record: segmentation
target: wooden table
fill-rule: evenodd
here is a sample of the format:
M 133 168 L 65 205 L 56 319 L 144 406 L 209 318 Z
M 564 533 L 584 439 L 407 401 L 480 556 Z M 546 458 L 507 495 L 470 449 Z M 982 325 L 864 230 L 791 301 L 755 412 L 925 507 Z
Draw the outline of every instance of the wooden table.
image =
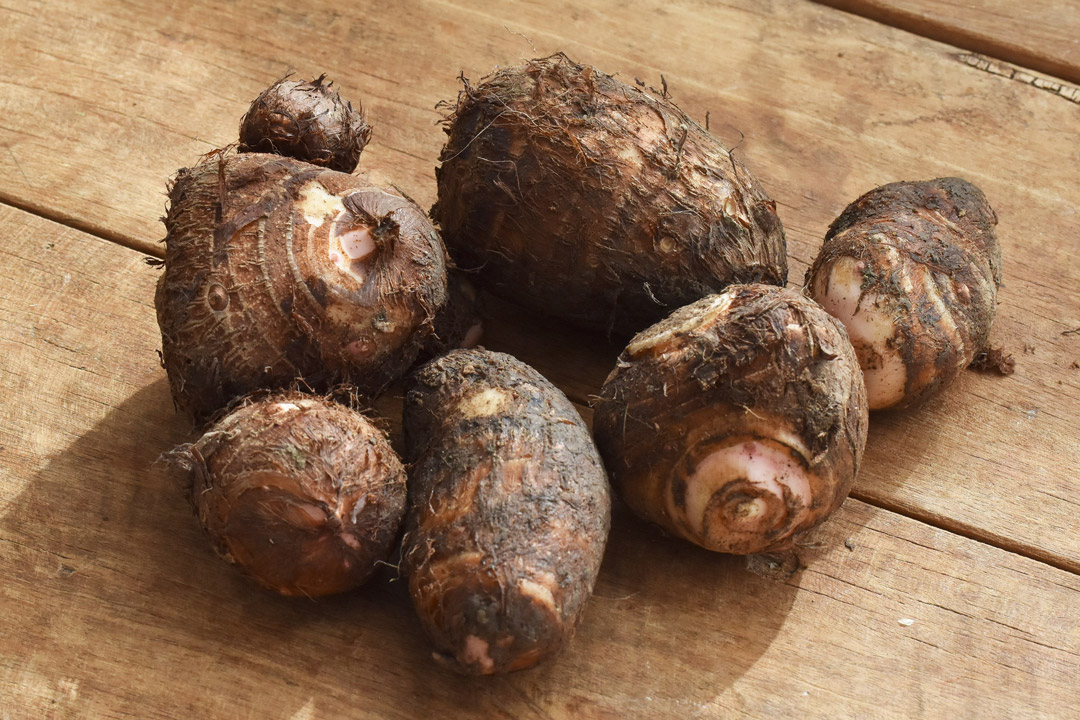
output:
M 0 0 L 0 676 L 0 718 L 335 718 L 1080 717 L 1080 430 L 1080 88 L 1080 10 L 1079 2 L 850 0 L 841 9 L 800 1 L 525 0 L 305 3 L 118 0 Z M 363 100 L 376 131 L 361 167 L 393 179 L 427 208 L 434 198 L 433 168 L 443 139 L 436 103 L 493 68 L 559 50 L 623 78 L 666 83 L 677 103 L 733 146 L 778 201 L 790 244 L 791 284 L 798 286 L 830 220 L 852 199 L 880 182 L 961 174 L 982 186 L 999 214 L 1005 276 L 993 338 L 1016 355 L 1016 374 L 1006 378 L 968 372 L 936 402 L 913 411 L 873 415 L 865 465 L 853 495 L 827 523 L 800 542 L 805 569 L 786 579 L 755 575 L 740 559 L 714 555 L 669 539 L 618 510 L 595 596 L 569 651 L 542 668 L 497 679 L 465 679 L 437 668 L 393 569 L 353 595 L 320 601 L 286 600 L 264 593 L 216 558 L 179 495 L 150 471 L 158 453 L 190 437 L 187 423 L 174 413 L 159 358 L 152 295 L 167 179 L 201 154 L 235 140 L 237 121 L 259 89 L 293 68 L 304 77 L 327 71 L 346 96 Z M 619 349 L 493 303 L 486 344 L 531 361 L 585 407 Z

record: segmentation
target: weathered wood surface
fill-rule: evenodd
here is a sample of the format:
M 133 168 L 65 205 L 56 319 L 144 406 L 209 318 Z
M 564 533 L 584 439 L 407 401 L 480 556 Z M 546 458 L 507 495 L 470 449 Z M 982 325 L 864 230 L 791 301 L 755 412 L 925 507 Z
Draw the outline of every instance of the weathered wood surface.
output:
M 1036 0 L 1020 3 L 1010 0 L 952 0 L 948 3 L 937 0 L 815 0 L 827 5 L 994 58 L 1012 63 L 1074 83 L 1080 83 L 1080 3 L 1075 0 Z
M 1072 712 L 1080 651 L 1079 576 L 854 500 L 802 544 L 805 569 L 786 580 L 753 574 L 736 558 L 714 555 L 661 536 L 619 510 L 594 599 L 568 652 L 543 668 L 501 679 L 471 680 L 438 669 L 392 569 L 358 593 L 318 602 L 286 600 L 260 590 L 215 557 L 179 494 L 148 470 L 160 451 L 187 437 L 187 423 L 174 414 L 155 352 L 159 342 L 150 298 L 157 273 L 135 252 L 11 208 L 0 207 L 0 397 L 0 618 L 0 718 L 142 718 L 470 718 L 955 717 L 1061 718 Z
M 320 0 L 295 7 L 269 1 L 233 4 L 44 0 L 2 0 L 0 36 L 6 70 L 0 102 L 0 199 L 148 252 L 159 253 L 165 182 L 176 168 L 235 138 L 238 119 L 260 88 L 292 67 L 304 75 L 328 71 L 346 95 L 362 99 L 375 124 L 374 140 L 361 165 L 394 179 L 426 206 L 434 199 L 433 166 L 443 139 L 435 104 L 456 94 L 458 68 L 474 79 L 496 65 L 562 50 L 630 80 L 637 76 L 658 87 L 662 73 L 680 105 L 734 145 L 778 200 L 790 242 L 792 284 L 798 284 L 830 220 L 854 197 L 887 180 L 960 174 L 982 186 L 999 213 L 1006 277 L 994 338 L 1018 356 L 1018 373 L 1007 379 L 970 374 L 933 407 L 875 418 L 867 461 L 856 496 L 1074 570 L 1080 570 L 1080 535 L 1074 532 L 1080 451 L 1073 420 L 1080 412 L 1080 336 L 1061 334 L 1080 326 L 1080 265 L 1074 261 L 1080 167 L 1080 107 L 1060 94 L 968 66 L 949 47 L 822 6 L 796 0 L 735 3 L 604 1 L 588 7 L 566 0 L 469 4 L 439 0 L 341 5 Z M 578 401 L 586 401 L 609 370 L 615 351 L 588 338 L 585 346 L 547 334 L 533 338 L 529 360 L 561 381 Z

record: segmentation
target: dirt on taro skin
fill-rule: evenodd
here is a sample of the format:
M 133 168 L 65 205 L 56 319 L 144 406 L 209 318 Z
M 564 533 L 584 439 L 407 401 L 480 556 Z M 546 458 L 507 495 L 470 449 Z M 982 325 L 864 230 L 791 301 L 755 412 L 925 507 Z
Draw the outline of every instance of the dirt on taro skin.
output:
M 448 136 L 437 170 L 438 200 L 432 211 L 457 266 L 476 273 L 476 284 L 538 312 L 596 330 L 626 336 L 666 316 L 671 310 L 737 282 L 761 282 L 785 285 L 787 273 L 786 245 L 775 205 L 749 171 L 721 143 L 666 98 L 656 96 L 559 54 L 495 72 L 475 85 L 467 81 L 445 123 Z

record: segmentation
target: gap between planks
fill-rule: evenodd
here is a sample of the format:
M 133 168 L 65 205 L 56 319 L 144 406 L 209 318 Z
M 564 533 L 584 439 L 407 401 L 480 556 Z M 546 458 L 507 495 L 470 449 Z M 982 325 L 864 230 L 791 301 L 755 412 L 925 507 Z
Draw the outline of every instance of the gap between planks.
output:
M 952 534 L 1074 574 L 1080 575 L 1080 566 L 1029 547 L 992 533 L 982 532 L 977 528 L 958 522 L 953 522 L 947 517 L 934 514 L 921 514 L 899 504 L 856 490 L 851 491 L 850 497 L 861 502 Z M 24 212 L 124 247 L 140 254 L 160 259 L 164 259 L 164 246 L 160 252 L 150 253 L 119 234 L 114 235 L 102 231 L 96 226 L 59 215 L 50 214 L 31 203 L 19 203 L 0 193 L 0 204 L 8 205 Z M 588 408 L 589 398 L 570 397 L 576 406 Z
M 850 493 L 849 497 L 872 506 L 974 541 L 1020 556 L 1033 560 L 1072 574 L 1080 575 L 1080 565 L 1041 551 L 1037 548 L 1025 546 L 1006 537 L 984 531 L 941 515 L 920 514 L 900 504 L 860 491 L 857 488 Z
M 143 254 L 147 254 L 146 248 L 141 246 L 138 242 L 117 232 L 112 232 L 98 225 L 60 214 L 52 213 L 35 203 L 22 200 L 0 191 L 0 203 L 48 221 L 124 247 Z M 160 259 L 164 259 L 164 247 L 162 243 L 160 251 L 151 254 Z M 153 250 L 159 250 L 156 245 Z
M 989 60 L 999 60 L 1080 85 L 1080 67 L 1057 59 L 1052 55 L 1018 45 L 1010 44 L 1007 40 L 983 36 L 975 31 L 894 7 L 883 6 L 864 0 L 811 0 L 815 3 L 860 17 L 919 36 L 984 56 Z

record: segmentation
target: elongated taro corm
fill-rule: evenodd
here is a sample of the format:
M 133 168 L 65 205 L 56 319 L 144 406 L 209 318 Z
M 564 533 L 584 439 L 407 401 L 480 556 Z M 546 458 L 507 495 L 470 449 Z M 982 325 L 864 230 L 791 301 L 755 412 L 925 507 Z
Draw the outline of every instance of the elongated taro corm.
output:
M 411 201 L 392 190 L 375 187 L 360 178 L 275 155 L 222 153 L 211 155 L 194 168 L 181 170 L 172 184 L 166 224 L 166 261 L 155 299 L 162 340 L 163 359 L 176 405 L 202 422 L 234 398 L 257 389 L 288 387 L 297 382 L 319 393 L 342 381 L 371 396 L 408 369 L 430 334 L 434 317 L 446 299 L 445 249 L 426 215 Z
M 610 500 L 607 477 L 587 429 L 571 403 L 536 371 L 508 355 L 480 350 L 456 350 L 423 366 L 415 375 L 406 399 L 404 422 L 410 467 L 410 491 L 402 560 L 415 610 L 436 648 L 435 659 L 469 675 L 503 673 L 530 667 L 559 651 L 571 637 L 595 584 L 609 528 Z
M 181 446 L 165 455 L 218 554 L 266 587 L 286 595 L 319 596 L 345 591 L 360 585 L 391 552 L 404 514 L 406 498 L 406 472 L 383 433 L 356 411 L 324 399 L 293 392 L 274 395 L 242 404 L 222 419 L 195 443 Z
M 930 397 L 951 383 L 979 353 L 989 348 L 989 335 L 996 308 L 996 292 L 1001 279 L 1001 253 L 994 229 L 998 219 L 980 189 L 960 178 L 943 178 L 926 182 L 897 182 L 874 189 L 849 205 L 829 229 L 821 252 L 807 273 L 805 282 L 807 293 L 845 324 L 864 372 L 871 410 L 908 407 Z
M 868 427 L 865 388 L 855 355 L 841 323 L 798 292 L 769 285 L 739 285 L 686 306 L 633 338 L 604 384 L 594 414 L 594 434 L 617 493 L 636 514 L 676 535 L 713 551 L 740 554 L 789 551 L 796 536 L 823 521 L 849 494 L 861 461 Z
M 630 334 L 656 321 L 678 307 L 737 282 L 762 282 L 784 285 L 787 275 L 786 245 L 774 203 L 733 153 L 672 103 L 559 54 L 498 71 L 474 85 L 467 82 L 446 122 L 447 141 L 437 169 L 438 199 L 432 213 L 459 268 L 477 271 L 477 282 L 496 294 L 538 311 L 585 327 Z
M 349 174 L 356 169 L 361 152 L 370 139 L 371 129 L 366 121 L 362 107 L 358 102 L 355 111 L 351 102 L 343 100 L 323 75 L 309 82 L 282 79 L 263 91 L 251 105 L 240 125 L 240 152 L 257 152 L 283 155 Z

